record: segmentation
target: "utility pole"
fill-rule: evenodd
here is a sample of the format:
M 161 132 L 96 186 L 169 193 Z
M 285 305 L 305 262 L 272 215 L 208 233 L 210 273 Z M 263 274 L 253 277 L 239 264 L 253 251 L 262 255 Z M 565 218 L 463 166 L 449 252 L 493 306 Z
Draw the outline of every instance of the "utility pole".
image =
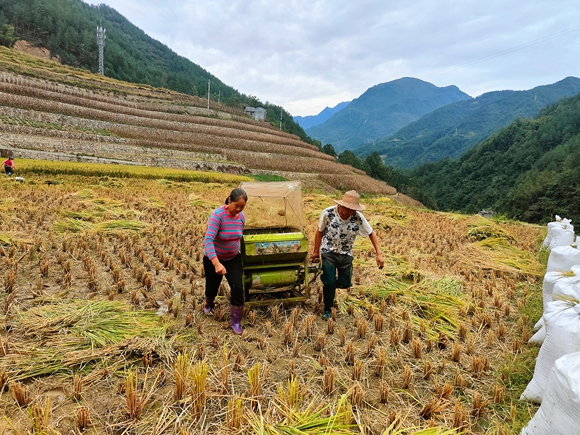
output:
M 99 74 L 104 75 L 104 45 L 106 37 L 105 33 L 106 29 L 98 25 L 97 30 L 97 41 L 99 52 L 99 64 L 98 66 L 99 70 Z
M 282 115 L 283 113 L 281 108 L 280 117 L 280 132 L 282 129 Z
M 208 95 L 207 108 L 209 112 L 210 106 L 210 79 L 208 79 Z

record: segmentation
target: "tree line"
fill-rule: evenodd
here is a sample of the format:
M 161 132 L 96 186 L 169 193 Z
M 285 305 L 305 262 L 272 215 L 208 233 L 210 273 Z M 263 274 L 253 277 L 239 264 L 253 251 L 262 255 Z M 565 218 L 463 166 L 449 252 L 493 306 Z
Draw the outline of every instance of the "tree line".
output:
M 376 150 L 363 159 L 358 158 L 352 151 L 346 150 L 338 155 L 332 144 L 326 144 L 322 147 L 319 141 L 315 140 L 314 144 L 319 146 L 321 151 L 336 158 L 338 162 L 362 170 L 369 176 L 375 179 L 383 181 L 393 187 L 398 191 L 420 202 L 427 207 L 433 209 L 437 209 L 437 204 L 418 184 L 416 179 L 390 166 L 385 165 L 384 161 Z

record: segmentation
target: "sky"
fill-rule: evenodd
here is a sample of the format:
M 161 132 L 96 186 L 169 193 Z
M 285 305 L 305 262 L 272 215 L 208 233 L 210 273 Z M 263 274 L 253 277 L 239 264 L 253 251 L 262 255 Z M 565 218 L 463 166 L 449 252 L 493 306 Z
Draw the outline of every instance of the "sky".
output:
M 357 98 L 372 86 L 405 77 L 414 77 L 441 87 L 453 85 L 473 97 L 495 90 L 523 90 L 556 82 L 568 76 L 580 77 L 580 0 L 162 0 L 84 0 L 91 4 L 103 3 L 115 9 L 147 34 L 203 68 L 243 94 L 256 96 L 260 101 L 281 106 L 294 116 L 316 115 L 325 108 Z

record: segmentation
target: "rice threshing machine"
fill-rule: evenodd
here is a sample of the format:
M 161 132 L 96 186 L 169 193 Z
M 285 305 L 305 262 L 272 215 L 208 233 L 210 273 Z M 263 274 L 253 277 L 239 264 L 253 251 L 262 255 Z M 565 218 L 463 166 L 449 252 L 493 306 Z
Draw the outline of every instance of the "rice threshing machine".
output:
M 305 224 L 301 191 L 301 184 L 298 180 L 287 182 L 245 182 L 239 186 L 246 191 L 248 198 L 244 211 L 246 222 L 241 246 L 243 261 L 245 300 L 250 305 L 290 304 L 303 302 L 309 298 L 308 266 L 308 240 L 304 230 Z M 310 266 L 310 272 L 316 272 L 319 266 Z

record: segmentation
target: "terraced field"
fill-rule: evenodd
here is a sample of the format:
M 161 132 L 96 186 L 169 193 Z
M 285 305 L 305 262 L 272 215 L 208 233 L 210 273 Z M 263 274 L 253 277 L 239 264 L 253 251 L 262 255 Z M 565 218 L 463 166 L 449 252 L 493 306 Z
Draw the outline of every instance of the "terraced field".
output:
M 2 154 L 13 153 L 15 157 L 26 157 L 59 160 L 94 161 L 109 161 L 197 170 L 209 170 L 245 174 L 276 174 L 286 178 L 309 180 L 343 190 L 356 189 L 363 193 L 397 194 L 395 189 L 382 182 L 369 178 L 363 171 L 337 163 L 333 157 L 320 152 L 313 146 L 264 122 L 255 121 L 235 109 L 212 102 L 208 110 L 206 100 L 169 91 L 120 82 L 5 49 L 0 48 L 0 150 Z

